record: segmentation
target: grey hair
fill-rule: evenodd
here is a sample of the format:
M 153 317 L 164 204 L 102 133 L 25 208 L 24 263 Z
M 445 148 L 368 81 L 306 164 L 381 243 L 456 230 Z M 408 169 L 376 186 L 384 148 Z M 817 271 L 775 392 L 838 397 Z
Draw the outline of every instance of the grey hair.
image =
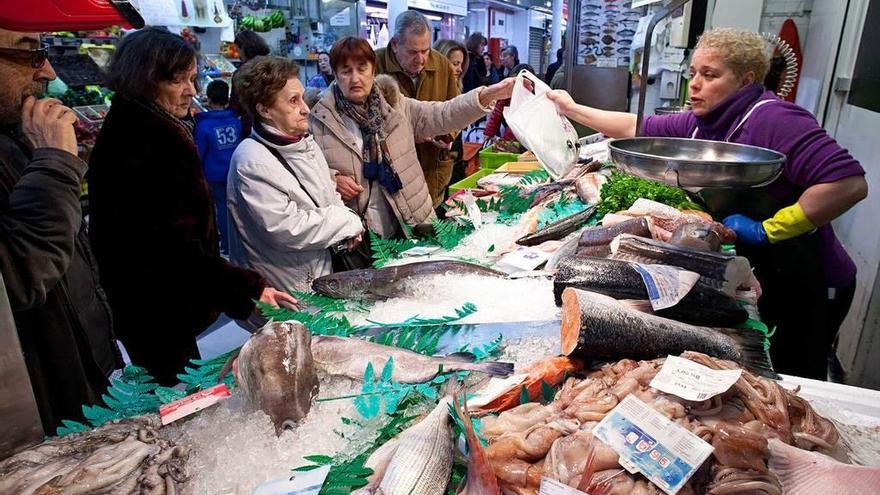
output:
M 414 10 L 407 10 L 398 15 L 395 21 L 395 26 L 393 38 L 399 41 L 403 41 L 408 30 L 415 34 L 419 35 L 430 31 L 430 25 L 424 15 Z

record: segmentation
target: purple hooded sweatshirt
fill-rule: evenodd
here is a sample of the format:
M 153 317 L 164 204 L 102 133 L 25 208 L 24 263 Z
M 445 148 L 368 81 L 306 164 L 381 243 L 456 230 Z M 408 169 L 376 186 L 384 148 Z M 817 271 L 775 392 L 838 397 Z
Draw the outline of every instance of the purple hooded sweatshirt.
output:
M 757 83 L 743 88 L 701 118 L 696 117 L 692 112 L 669 115 L 648 116 L 643 123 L 643 135 L 658 137 L 693 137 L 707 140 L 726 141 L 768 148 L 786 154 L 782 176 L 765 188 L 775 199 L 792 205 L 806 189 L 813 185 L 834 182 L 848 177 L 866 174 L 860 164 L 825 131 L 808 111 L 792 103 L 781 100 Z M 856 267 L 835 235 L 830 223 L 818 228 L 821 254 L 829 287 L 844 288 L 855 282 Z M 756 108 L 741 127 L 735 130 L 747 112 L 760 100 L 773 100 Z

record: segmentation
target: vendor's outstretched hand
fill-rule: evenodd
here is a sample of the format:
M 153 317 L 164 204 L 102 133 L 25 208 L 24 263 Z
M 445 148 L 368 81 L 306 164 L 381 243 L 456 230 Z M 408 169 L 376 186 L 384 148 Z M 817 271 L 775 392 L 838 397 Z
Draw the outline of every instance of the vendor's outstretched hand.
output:
M 270 305 L 277 308 L 282 304 L 287 307 L 295 309 L 298 307 L 299 301 L 294 297 L 288 293 L 280 291 L 270 287 L 265 287 L 260 296 L 259 301 Z
M 480 103 L 483 107 L 487 107 L 494 101 L 503 99 L 507 99 L 511 97 L 516 78 L 507 78 L 500 82 L 487 87 L 482 90 L 479 95 L 479 99 Z
M 551 90 L 545 94 L 549 100 L 555 103 L 557 110 L 561 115 L 568 116 L 575 110 L 578 105 L 572 98 L 568 92 L 564 90 Z
M 754 245 L 767 244 L 768 238 L 762 223 L 740 214 L 736 214 L 727 217 L 723 220 L 723 224 L 736 232 L 738 241 L 744 244 Z

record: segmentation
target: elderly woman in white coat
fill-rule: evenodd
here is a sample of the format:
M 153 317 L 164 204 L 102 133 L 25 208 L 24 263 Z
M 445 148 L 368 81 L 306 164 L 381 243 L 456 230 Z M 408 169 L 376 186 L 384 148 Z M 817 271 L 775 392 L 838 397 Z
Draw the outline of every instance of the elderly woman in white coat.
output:
M 359 216 L 346 206 L 338 194 L 324 155 L 308 132 L 309 126 L 309 109 L 303 101 L 304 88 L 299 80 L 299 68 L 293 61 L 279 57 L 257 57 L 237 72 L 234 84 L 243 106 L 254 118 L 254 126 L 251 136 L 243 140 L 234 153 L 228 178 L 228 208 L 235 228 L 231 232 L 231 256 L 233 262 L 256 269 L 275 286 L 289 290 L 308 290 L 311 280 L 333 272 L 331 249 L 352 249 L 360 243 L 364 229 Z
M 376 77 L 376 55 L 364 39 L 345 37 L 335 43 L 330 53 L 332 66 L 338 78 L 314 107 L 311 117 L 312 131 L 335 174 L 336 187 L 348 205 L 364 218 L 366 226 L 383 238 L 401 237 L 405 231 L 403 224 L 410 227 L 429 221 L 434 212 L 426 181 L 416 154 L 415 136 L 437 136 L 462 129 L 486 114 L 495 100 L 510 97 L 514 81 L 508 80 L 489 87 L 480 87 L 446 102 L 424 102 L 402 96 L 395 81 L 387 76 Z

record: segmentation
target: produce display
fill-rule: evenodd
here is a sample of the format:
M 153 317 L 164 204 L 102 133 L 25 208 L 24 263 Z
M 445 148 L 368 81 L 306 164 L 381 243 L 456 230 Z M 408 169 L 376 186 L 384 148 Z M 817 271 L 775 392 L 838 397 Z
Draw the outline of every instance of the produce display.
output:
M 244 29 L 249 29 L 258 32 L 269 32 L 271 29 L 284 27 L 285 23 L 284 13 L 279 10 L 273 10 L 267 17 L 255 17 L 251 15 L 245 15 L 240 21 L 240 26 Z

